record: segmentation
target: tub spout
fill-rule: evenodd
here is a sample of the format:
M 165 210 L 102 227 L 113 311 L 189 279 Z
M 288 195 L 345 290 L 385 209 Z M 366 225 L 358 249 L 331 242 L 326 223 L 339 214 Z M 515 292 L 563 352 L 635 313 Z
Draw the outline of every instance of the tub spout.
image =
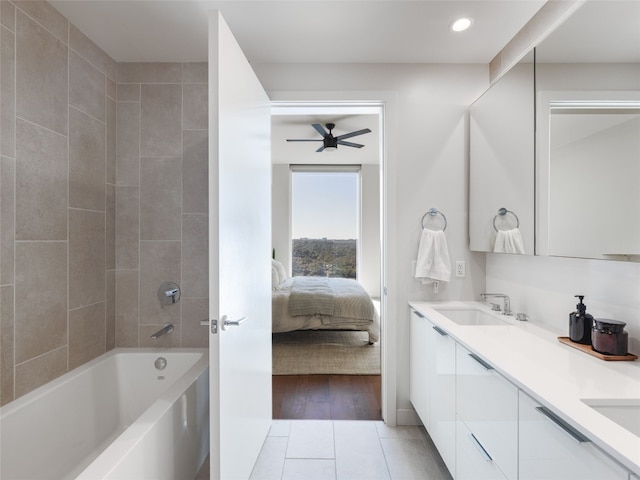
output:
M 172 333 L 174 329 L 174 325 L 170 322 L 165 324 L 163 328 L 151 335 L 151 338 L 155 340 L 162 336 Z

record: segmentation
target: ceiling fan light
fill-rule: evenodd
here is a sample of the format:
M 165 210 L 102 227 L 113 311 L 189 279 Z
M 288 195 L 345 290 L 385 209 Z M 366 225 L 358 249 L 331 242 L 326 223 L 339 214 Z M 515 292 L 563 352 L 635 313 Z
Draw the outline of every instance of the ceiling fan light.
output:
M 470 18 L 466 17 L 463 17 L 458 19 L 451 23 L 450 28 L 452 31 L 457 32 L 461 32 L 466 30 L 472 26 L 473 22 L 474 21 Z

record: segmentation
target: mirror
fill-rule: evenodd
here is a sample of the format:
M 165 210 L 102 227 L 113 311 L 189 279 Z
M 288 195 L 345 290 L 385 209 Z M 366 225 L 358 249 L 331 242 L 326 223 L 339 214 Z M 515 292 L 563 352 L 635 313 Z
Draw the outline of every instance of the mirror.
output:
M 634 261 L 640 261 L 640 113 L 640 2 L 589 0 L 536 48 L 536 121 L 537 127 L 536 254 L 542 255 Z
M 469 227 L 470 231 L 470 247 L 471 251 L 529 254 L 534 255 L 534 74 L 533 51 L 496 82 L 477 100 L 472 104 L 469 111 L 470 145 Z

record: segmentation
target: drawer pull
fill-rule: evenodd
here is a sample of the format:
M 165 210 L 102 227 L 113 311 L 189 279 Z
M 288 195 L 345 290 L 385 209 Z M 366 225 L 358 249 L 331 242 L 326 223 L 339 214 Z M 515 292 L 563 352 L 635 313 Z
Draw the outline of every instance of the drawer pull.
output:
M 415 310 L 412 310 L 412 311 L 417 317 L 421 318 L 425 318 L 425 316 L 419 312 Z
M 469 436 L 470 439 L 474 444 L 478 450 L 485 459 L 485 460 L 489 462 L 492 461 L 492 458 L 482 445 L 477 439 L 473 433 L 470 433 Z
M 565 422 L 547 408 L 545 407 L 539 406 L 534 408 L 541 413 L 556 425 L 559 427 L 577 441 L 577 442 L 582 443 L 590 442 L 590 440 Z
M 442 336 L 448 336 L 447 332 L 436 326 L 432 326 L 433 329 Z
M 494 368 L 489 364 L 477 355 L 473 353 L 469 353 L 468 355 L 472 358 L 484 368 L 484 369 L 489 370 L 493 370 Z

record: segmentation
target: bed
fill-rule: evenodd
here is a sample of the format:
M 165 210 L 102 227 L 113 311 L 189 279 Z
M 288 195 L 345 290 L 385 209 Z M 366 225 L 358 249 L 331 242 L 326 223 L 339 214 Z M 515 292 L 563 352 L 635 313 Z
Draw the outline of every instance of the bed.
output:
M 272 333 L 280 333 L 301 330 L 336 330 L 367 331 L 370 343 L 379 341 L 380 329 L 379 314 L 373 302 L 360 283 L 353 279 L 318 277 L 287 277 L 284 269 L 280 263 L 274 260 L 272 264 Z

